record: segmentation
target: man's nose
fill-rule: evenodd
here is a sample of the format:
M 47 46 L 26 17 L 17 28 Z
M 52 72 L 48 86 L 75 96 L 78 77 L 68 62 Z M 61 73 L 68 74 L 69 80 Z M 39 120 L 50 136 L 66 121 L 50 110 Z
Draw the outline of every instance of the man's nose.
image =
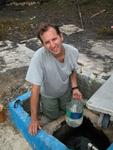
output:
M 50 45 L 53 49 L 55 45 L 56 44 L 52 41 L 50 41 Z

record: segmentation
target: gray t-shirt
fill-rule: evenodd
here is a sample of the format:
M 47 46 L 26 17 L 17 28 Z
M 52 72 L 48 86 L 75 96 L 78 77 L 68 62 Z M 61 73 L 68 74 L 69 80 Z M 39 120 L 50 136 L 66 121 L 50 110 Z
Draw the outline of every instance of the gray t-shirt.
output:
M 36 51 L 32 59 L 26 76 L 26 80 L 33 84 L 42 86 L 41 87 L 41 95 L 52 98 L 54 98 L 62 96 L 70 87 L 70 76 L 72 72 L 72 71 L 76 71 L 77 67 L 78 54 L 78 50 L 72 46 L 67 44 L 63 44 L 65 51 L 65 55 L 64 62 L 62 63 L 57 60 L 48 50 L 43 47 L 42 47 Z

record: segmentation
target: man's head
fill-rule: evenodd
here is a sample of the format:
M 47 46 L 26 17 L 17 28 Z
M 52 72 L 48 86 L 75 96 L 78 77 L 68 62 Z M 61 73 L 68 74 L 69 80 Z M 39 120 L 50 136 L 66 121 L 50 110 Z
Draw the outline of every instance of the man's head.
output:
M 60 37 L 61 33 L 57 25 L 52 24 L 48 23 L 41 23 L 38 28 L 37 36 L 40 40 L 43 44 L 43 42 L 41 38 L 41 34 L 42 36 L 44 32 L 48 31 L 48 30 L 51 26 L 54 30 L 55 29 L 56 32 Z
M 61 52 L 62 48 L 63 36 L 59 29 L 56 25 L 46 23 L 42 23 L 42 25 L 41 23 L 38 29 L 38 37 L 41 41 L 44 47 L 48 49 L 49 51 L 55 55 L 59 54 Z

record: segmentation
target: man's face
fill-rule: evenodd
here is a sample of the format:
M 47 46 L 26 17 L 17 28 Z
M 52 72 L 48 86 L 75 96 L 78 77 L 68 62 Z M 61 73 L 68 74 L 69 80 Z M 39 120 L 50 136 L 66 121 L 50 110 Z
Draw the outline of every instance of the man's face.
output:
M 63 38 L 62 34 L 60 35 L 58 35 L 58 34 L 54 28 L 50 27 L 49 27 L 47 31 L 42 34 L 44 35 L 41 35 L 41 38 L 43 42 L 43 46 L 49 50 L 53 55 L 58 55 L 62 50 L 62 46 Z

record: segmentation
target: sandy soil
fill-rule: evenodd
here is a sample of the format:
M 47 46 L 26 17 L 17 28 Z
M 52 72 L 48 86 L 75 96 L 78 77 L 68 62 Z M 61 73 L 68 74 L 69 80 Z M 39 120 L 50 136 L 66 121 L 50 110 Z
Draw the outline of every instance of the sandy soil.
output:
M 0 150 L 31 150 L 30 146 L 29 145 L 17 129 L 12 126 L 11 122 L 7 120 L 5 123 L 0 123 Z

